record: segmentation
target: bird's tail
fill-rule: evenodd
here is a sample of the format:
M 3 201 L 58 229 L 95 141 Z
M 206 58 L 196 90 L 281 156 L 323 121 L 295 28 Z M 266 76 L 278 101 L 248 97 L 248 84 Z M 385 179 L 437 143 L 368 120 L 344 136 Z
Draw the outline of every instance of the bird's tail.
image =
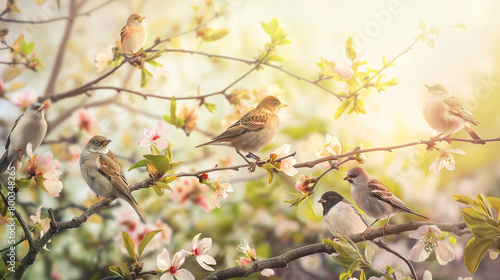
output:
M 468 123 L 465 126 L 466 131 L 467 131 L 472 138 L 472 139 L 477 140 L 482 140 L 472 129 Z M 474 143 L 479 144 L 483 145 L 487 143 L 484 141 L 477 141 Z
M 376 239 L 374 239 L 373 242 L 375 244 L 380 248 L 385 250 L 393 254 L 405 262 L 408 266 L 414 279 L 417 280 L 418 280 L 418 277 L 414 268 L 410 261 L 405 257 L 400 254 L 396 251 L 389 247 L 385 242 L 378 238 Z
M 125 199 L 133 208 L 136 212 L 143 223 L 146 224 L 145 218 L 143 216 L 140 212 L 138 208 L 137 209 L 137 204 L 132 201 L 127 201 L 129 200 Z

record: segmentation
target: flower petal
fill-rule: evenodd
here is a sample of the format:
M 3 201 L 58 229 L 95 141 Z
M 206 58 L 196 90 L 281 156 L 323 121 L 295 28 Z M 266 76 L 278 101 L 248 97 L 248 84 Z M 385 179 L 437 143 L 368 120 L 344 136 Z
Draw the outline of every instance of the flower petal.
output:
M 441 265 L 445 265 L 449 262 L 453 260 L 455 257 L 455 253 L 454 251 L 448 243 L 440 240 L 438 241 L 437 242 L 437 247 L 435 250 L 436 258 L 439 264 Z
M 189 271 L 186 269 L 179 269 L 175 274 L 176 279 L 179 280 L 195 280 L 195 278 L 193 274 Z
M 271 269 L 267 268 L 261 271 L 261 275 L 267 277 L 274 275 L 275 273 L 273 269 Z
M 175 254 L 172 260 L 172 266 L 176 267 L 177 268 L 181 267 L 185 260 L 185 253 L 184 251 L 180 251 L 176 253 Z
M 430 253 L 423 249 L 423 241 L 421 240 L 419 240 L 412 248 L 409 253 L 408 258 L 413 261 L 416 262 L 421 262 L 428 258 L 430 254 Z
M 161 277 L 160 280 L 174 280 L 174 276 L 169 272 L 166 272 L 168 273 L 164 273 Z
M 142 137 L 139 142 L 138 145 L 139 146 L 146 146 L 151 145 L 154 141 L 148 138 L 144 137 Z
M 192 249 L 196 249 L 198 245 L 198 240 L 201 234 L 200 232 L 199 234 L 198 234 L 193 237 L 192 244 Z
M 157 265 L 160 270 L 168 270 L 170 267 L 171 266 L 169 253 L 167 249 L 163 249 L 162 253 L 157 257 Z M 162 277 L 163 279 L 163 276 Z
M 148 138 L 152 139 L 156 135 L 156 131 L 151 128 L 144 128 L 144 135 Z
M 216 265 L 216 261 L 212 256 L 208 255 L 200 255 L 202 256 L 197 256 L 196 259 L 199 265 L 204 269 L 208 271 L 214 271 L 214 269 L 206 264 L 215 265 Z

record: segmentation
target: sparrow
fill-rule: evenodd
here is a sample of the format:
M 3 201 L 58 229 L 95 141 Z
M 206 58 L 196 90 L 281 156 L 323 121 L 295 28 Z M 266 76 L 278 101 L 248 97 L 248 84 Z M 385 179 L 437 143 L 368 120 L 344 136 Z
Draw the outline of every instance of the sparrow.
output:
M 428 98 L 426 100 L 423 110 L 424 116 L 428 124 L 435 130 L 442 133 L 431 139 L 435 139 L 443 134 L 446 135 L 446 141 L 450 143 L 452 134 L 464 128 L 474 140 L 482 140 L 471 128 L 470 124 L 477 125 L 480 123 L 472 117 L 474 116 L 454 97 L 443 84 L 436 84 L 432 86 L 426 86 L 429 92 Z M 483 141 L 478 141 L 477 144 L 487 144 Z
M 141 49 L 145 42 L 146 38 L 146 30 L 142 25 L 142 21 L 146 17 L 142 17 L 137 14 L 133 14 L 129 16 L 129 17 L 125 26 L 121 30 L 121 41 L 122 49 L 125 54 L 130 54 L 134 55 Z
M 267 96 L 259 102 L 256 108 L 249 111 L 239 120 L 228 128 L 221 134 L 210 141 L 195 147 L 196 148 L 208 145 L 223 145 L 233 147 L 236 151 L 247 163 L 251 164 L 251 168 L 255 164 L 248 161 L 243 155 L 241 151 L 250 153 L 246 156 L 259 160 L 259 158 L 252 152 L 256 152 L 266 145 L 271 141 L 275 134 L 279 125 L 279 118 L 277 114 L 280 109 L 288 105 L 281 104 L 280 100 L 273 96 Z
M 351 187 L 351 195 L 357 206 L 369 216 L 375 220 L 370 226 L 379 220 L 385 218 L 387 219 L 383 229 L 384 236 L 390 218 L 397 213 L 405 212 L 413 214 L 421 217 L 429 220 L 429 218 L 416 212 L 408 207 L 386 187 L 379 181 L 370 176 L 362 167 L 355 167 L 350 169 L 347 175 L 344 179 L 350 183 Z M 363 233 L 364 236 L 368 228 Z
M 86 145 L 80 155 L 79 163 L 83 179 L 96 195 L 101 197 L 114 199 L 121 198 L 131 205 L 137 213 L 143 223 L 146 223 L 144 218 L 139 211 L 137 207 L 137 203 L 130 192 L 123 170 L 113 153 L 107 147 L 111 141 L 102 136 L 93 136 Z
M 354 206 L 341 195 L 333 191 L 328 191 L 323 194 L 318 202 L 323 205 L 323 217 L 327 227 L 333 236 L 344 235 L 351 235 L 363 232 L 370 227 L 366 220 Z M 414 279 L 418 279 L 415 271 L 409 260 L 388 246 L 385 242 L 378 238 L 375 238 L 372 242 L 381 248 L 395 255 L 404 261 L 408 265 L 410 270 L 413 275 Z
M 47 107 L 40 103 L 33 103 L 26 109 L 24 113 L 20 115 L 14 123 L 8 136 L 5 147 L 5 152 L 0 160 L 0 174 L 3 174 L 9 167 L 18 163 L 22 157 L 26 156 L 26 147 L 29 142 L 31 142 L 33 151 L 39 147 L 45 136 L 47 131 L 47 123 L 45 119 L 43 109 Z

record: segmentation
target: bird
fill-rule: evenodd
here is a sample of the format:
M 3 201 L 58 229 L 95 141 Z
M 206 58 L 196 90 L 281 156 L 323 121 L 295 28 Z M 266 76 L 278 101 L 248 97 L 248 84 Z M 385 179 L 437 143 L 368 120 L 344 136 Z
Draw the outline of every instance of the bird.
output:
M 341 195 L 339 193 L 332 191 L 328 191 L 323 194 L 318 202 L 322 204 L 323 208 L 323 217 L 328 229 L 333 236 L 341 235 L 346 236 L 361 233 L 370 227 L 367 221 L 355 207 Z M 381 248 L 395 255 L 404 261 L 408 265 L 410 270 L 413 275 L 414 279 L 418 279 L 415 270 L 409 260 L 388 246 L 385 242 L 378 238 L 376 238 L 371 241 Z
M 33 151 L 37 149 L 45 137 L 47 130 L 47 122 L 45 119 L 43 109 L 45 109 L 46 105 L 39 103 L 33 103 L 26 109 L 24 113 L 20 115 L 14 123 L 8 136 L 5 147 L 5 152 L 0 160 L 0 174 L 3 174 L 9 167 L 18 163 L 26 154 L 26 147 L 29 142 L 31 142 Z
M 143 25 L 142 27 L 142 22 L 145 18 L 137 14 L 133 14 L 129 16 L 129 17 L 125 26 L 121 30 L 121 41 L 122 49 L 125 54 L 130 54 L 134 55 L 141 49 L 145 42 L 146 38 L 146 31 Z
M 386 218 L 386 222 L 383 228 L 384 235 L 390 218 L 397 213 L 405 212 L 413 214 L 421 217 L 429 220 L 429 218 L 416 212 L 408 207 L 386 187 L 379 181 L 375 179 L 362 168 L 360 167 L 355 167 L 350 169 L 347 175 L 344 179 L 350 183 L 351 187 L 351 195 L 356 204 L 362 211 L 375 220 L 370 226 L 379 220 Z M 363 233 L 364 236 L 368 229 L 368 228 Z
M 279 118 L 277 114 L 280 109 L 288 106 L 281 103 L 279 99 L 273 96 L 265 96 L 255 108 L 249 111 L 233 124 L 225 131 L 221 134 L 213 138 L 208 142 L 202 144 L 195 147 L 196 148 L 208 145 L 223 145 L 233 147 L 236 151 L 247 163 L 251 164 L 250 169 L 255 169 L 255 165 L 246 159 L 240 151 L 248 152 L 247 157 L 251 157 L 257 160 L 260 160 L 254 153 L 261 149 L 271 141 L 275 134 L 279 125 Z
M 441 135 L 446 135 L 446 141 L 450 143 L 452 134 L 464 128 L 470 135 L 474 139 L 476 144 L 486 144 L 471 128 L 470 124 L 477 126 L 479 123 L 473 116 L 451 93 L 447 88 L 447 87 L 441 84 L 436 84 L 431 86 L 425 85 L 429 92 L 423 108 L 423 114 L 428 124 L 435 130 L 442 133 L 430 139 L 436 140 Z
M 147 223 L 138 209 L 136 200 L 133 197 L 129 189 L 128 184 L 121 166 L 112 152 L 107 145 L 112 141 L 100 135 L 96 135 L 91 138 L 81 152 L 79 161 L 82 177 L 87 184 L 98 197 L 111 198 L 111 199 L 120 198 L 130 204 L 137 213 L 143 223 Z

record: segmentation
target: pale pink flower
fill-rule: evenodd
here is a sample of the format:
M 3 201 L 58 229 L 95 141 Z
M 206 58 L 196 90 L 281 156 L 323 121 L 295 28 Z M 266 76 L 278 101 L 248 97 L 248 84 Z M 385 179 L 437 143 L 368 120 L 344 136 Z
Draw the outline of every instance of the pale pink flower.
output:
M 32 103 L 36 102 L 38 98 L 37 94 L 33 91 L 27 89 L 22 92 L 23 93 L 18 93 L 12 97 L 12 100 L 15 105 L 22 108 L 28 108 Z
M 52 160 L 53 156 L 50 152 L 46 152 L 39 157 L 37 154 L 33 155 L 32 146 L 31 142 L 26 146 L 26 151 L 29 158 L 28 163 L 28 170 L 30 178 L 34 177 L 38 185 L 52 197 L 58 197 L 63 187 L 62 183 L 59 179 L 59 176 L 63 173 L 59 170 L 60 168 L 60 162 L 57 160 Z
M 200 206 L 207 212 L 213 211 L 209 204 L 209 200 L 205 194 L 209 191 L 209 187 L 205 185 L 201 185 L 197 179 L 183 178 L 177 180 L 172 196 L 172 200 L 178 202 L 182 205 L 188 200 L 192 201 L 195 204 Z
M 439 151 L 439 155 L 437 159 L 432 163 L 429 169 L 433 171 L 435 173 L 439 173 L 445 166 L 448 170 L 453 171 L 455 168 L 455 162 L 454 157 L 450 154 L 452 153 L 461 154 L 465 154 L 464 150 L 458 149 L 452 149 L 447 151 L 443 149 L 438 149 Z
M 35 224 L 39 224 L 41 225 L 40 236 L 43 236 L 50 228 L 50 218 L 47 217 L 42 220 L 41 217 L 41 211 L 43 207 L 44 206 L 40 206 L 37 210 L 35 215 L 31 215 L 30 218 Z M 45 244 L 43 248 L 44 250 L 50 251 L 46 246 Z M 50 241 L 51 240 L 47 241 L 50 242 Z
M 206 250 L 207 251 L 211 248 L 212 244 L 212 239 L 210 238 L 204 238 L 200 241 L 198 241 L 199 237 L 200 237 L 201 233 L 199 233 L 193 238 L 192 243 L 192 251 L 187 253 L 189 253 L 195 256 L 198 263 L 202 268 L 208 271 L 214 271 L 214 269 L 207 265 L 216 265 L 216 260 L 211 256 L 206 254 Z
M 274 275 L 275 273 L 273 269 L 271 269 L 267 268 L 261 271 L 261 275 L 267 277 Z
M 354 74 L 354 70 L 350 67 L 352 67 L 352 61 L 346 58 L 344 58 L 339 60 L 335 61 L 335 66 L 333 70 L 335 73 L 339 75 L 342 79 L 347 80 L 351 79 Z
M 111 45 L 107 47 L 105 51 L 97 53 L 95 60 L 95 65 L 97 69 L 97 73 L 100 73 L 104 71 L 107 67 L 107 66 L 111 65 L 114 57 L 114 54 L 113 49 L 116 47 L 113 45 Z
M 420 262 L 426 260 L 429 256 L 433 251 L 439 264 L 444 265 L 451 261 L 455 258 L 455 254 L 453 250 L 449 244 L 438 237 L 442 235 L 441 230 L 437 226 L 433 225 L 425 225 L 418 228 L 415 233 L 409 235 L 409 237 L 419 240 L 409 252 L 409 259 L 416 262 Z
M 163 251 L 157 258 L 157 265 L 160 270 L 164 272 L 160 279 L 161 280 L 175 280 L 173 279 L 182 280 L 195 280 L 195 278 L 191 272 L 186 269 L 180 268 L 185 260 L 185 253 L 182 251 L 175 253 L 173 258 L 171 261 L 169 253 L 167 249 L 163 249 Z
M 333 137 L 328 134 L 327 133 L 325 143 L 321 149 L 315 151 L 315 153 L 318 158 L 327 157 L 329 156 L 341 154 L 342 150 L 342 146 L 337 137 Z M 330 167 L 330 164 L 327 162 L 323 162 L 322 166 L 326 167 Z
M 245 254 L 246 256 L 247 257 L 243 257 L 239 260 L 236 260 L 237 264 L 241 266 L 246 265 L 253 261 L 257 261 L 256 251 L 255 249 L 250 247 L 248 243 L 244 238 L 238 245 L 236 249 L 238 251 Z
M 229 176 L 224 172 L 218 177 L 217 181 L 213 183 L 213 200 L 215 207 L 220 208 L 220 198 L 227 199 L 228 197 L 228 193 L 234 191 L 232 187 L 229 183 L 222 183 L 222 181 L 227 181 Z
M 163 125 L 161 121 L 157 122 L 157 127 L 155 131 L 151 128 L 145 128 L 144 131 L 144 135 L 147 137 L 142 137 L 137 145 L 142 146 L 146 146 L 150 145 L 154 143 L 158 145 L 161 148 L 167 148 L 169 144 L 168 142 L 161 138 L 170 128 L 165 130 L 163 129 Z
M 309 177 L 310 176 L 303 175 L 299 175 L 299 176 L 295 185 L 296 190 L 303 192 L 306 191 L 306 187 L 307 189 L 310 182 L 308 181 Z
M 77 114 L 77 123 L 79 128 L 84 130 L 86 131 L 90 134 L 98 134 L 99 128 L 98 122 L 94 119 L 88 110 L 79 110 Z
M 279 170 L 289 176 L 293 176 L 299 172 L 292 166 L 297 163 L 296 161 L 293 157 L 289 157 L 285 159 L 284 159 L 279 162 Z M 287 144 L 284 144 L 284 145 L 274 151 L 273 153 L 277 155 L 277 158 L 281 158 L 286 156 L 290 153 L 291 145 Z

